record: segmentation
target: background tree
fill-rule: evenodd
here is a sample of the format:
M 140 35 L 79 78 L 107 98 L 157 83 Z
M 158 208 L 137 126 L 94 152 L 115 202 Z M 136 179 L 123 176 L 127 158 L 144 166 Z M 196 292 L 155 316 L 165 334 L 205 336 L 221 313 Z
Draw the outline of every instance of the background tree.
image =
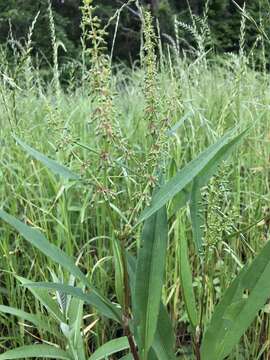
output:
M 40 15 L 36 25 L 33 38 L 34 44 L 34 50 L 45 66 L 51 62 L 51 45 L 48 15 L 48 0 L 43 0 L 0 0 L 0 43 L 4 45 L 12 32 L 14 39 L 21 41 L 25 38 L 29 27 L 36 14 L 40 10 Z M 241 15 L 235 4 L 228 0 L 211 0 L 209 4 L 209 26 L 211 30 L 212 45 L 216 53 L 220 53 L 238 51 Z M 52 0 L 52 7 L 54 15 L 57 37 L 65 46 L 66 52 L 61 49 L 59 53 L 60 61 L 64 62 L 67 57 L 77 59 L 80 53 L 81 44 L 80 39 L 81 32 L 80 25 L 81 14 L 80 10 L 81 0 Z M 118 28 L 116 46 L 114 50 L 114 59 L 124 61 L 130 64 L 138 57 L 140 37 L 140 20 L 136 14 L 137 10 L 135 6 L 131 6 L 121 14 Z M 150 6 L 153 12 L 159 19 L 161 32 L 174 37 L 174 15 L 186 23 L 191 23 L 190 14 L 187 1 L 171 0 L 140 0 L 143 5 Z M 269 0 L 264 0 L 247 2 L 247 9 L 258 23 L 264 24 L 269 14 Z M 98 13 L 105 23 L 124 2 L 124 0 L 104 0 L 98 3 Z M 247 22 L 246 42 L 247 48 L 252 48 L 257 34 L 253 25 Z M 205 0 L 189 0 L 191 11 L 198 16 L 202 16 L 205 3 Z M 112 42 L 116 21 L 109 28 L 109 46 Z M 186 34 L 182 34 L 185 39 L 192 43 L 193 39 Z M 236 0 L 240 7 L 244 5 L 244 0 Z M 161 38 L 166 42 L 166 36 Z

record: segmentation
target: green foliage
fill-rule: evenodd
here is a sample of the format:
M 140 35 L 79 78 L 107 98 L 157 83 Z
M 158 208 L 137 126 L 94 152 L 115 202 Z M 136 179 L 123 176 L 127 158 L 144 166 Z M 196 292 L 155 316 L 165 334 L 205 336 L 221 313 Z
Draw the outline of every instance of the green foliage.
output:
M 268 283 L 269 283 L 270 263 L 269 254 L 270 242 L 261 250 L 259 255 L 255 258 L 250 266 L 246 265 L 225 293 L 223 298 L 216 308 L 210 323 L 205 334 L 202 344 L 202 360 L 221 360 L 227 357 L 231 352 L 258 312 L 263 306 L 269 297 L 270 289 Z
M 46 345 L 28 346 L 8 351 L 0 357 L 4 359 L 15 359 L 21 357 L 52 357 L 66 359 L 76 358 L 81 351 L 82 339 L 78 342 L 77 337 L 82 337 L 79 330 L 82 319 L 82 309 L 77 313 L 78 319 L 70 325 L 68 323 L 72 318 L 65 312 L 66 300 L 63 308 L 62 298 L 63 294 L 71 296 L 78 300 L 92 305 L 103 315 L 116 321 L 121 322 L 128 337 L 112 340 L 97 349 L 90 359 L 99 359 L 129 347 L 135 360 L 139 359 L 146 360 L 156 357 L 161 360 L 163 343 L 167 346 L 171 341 L 161 334 L 160 327 L 166 329 L 170 333 L 167 316 L 161 303 L 167 249 L 168 225 L 165 202 L 161 208 L 159 198 L 154 194 L 152 201 L 153 207 L 151 214 L 146 219 L 142 234 L 142 246 L 139 252 L 137 264 L 131 266 L 136 269 L 135 278 L 135 288 L 132 292 L 132 300 L 134 320 L 132 328 L 133 335 L 127 318 L 122 318 L 116 306 L 100 294 L 90 284 L 88 280 L 67 255 L 50 243 L 46 239 L 38 230 L 32 229 L 4 211 L 0 210 L 0 217 L 14 228 L 29 242 L 51 259 L 59 264 L 91 290 L 90 296 L 79 288 L 59 283 L 33 283 L 27 284 L 25 279 L 19 278 L 25 287 L 33 288 L 33 293 L 52 315 L 59 321 L 62 332 L 68 339 L 71 355 L 61 350 Z M 264 304 L 269 294 L 269 290 L 265 283 L 268 278 L 268 246 L 256 259 L 248 271 L 243 271 L 228 290 L 213 316 L 213 321 L 206 333 L 202 347 L 202 358 L 208 358 L 210 353 L 214 354 L 213 358 L 223 359 L 227 356 L 255 316 L 257 312 Z M 193 177 L 200 173 L 210 176 L 217 164 L 217 159 L 213 160 L 216 154 L 222 150 L 222 155 L 219 160 L 225 156 L 224 148 L 231 149 L 247 131 L 245 131 L 229 141 L 230 132 L 215 144 L 211 146 L 187 166 L 197 171 Z M 192 277 L 187 257 L 187 247 L 184 241 L 180 246 L 180 271 L 186 306 L 192 326 L 197 332 L 197 325 L 195 303 L 192 287 Z M 64 168 L 56 163 L 48 159 L 19 140 L 22 147 L 28 152 L 50 168 L 55 172 L 62 174 Z M 2 307 L 2 311 L 21 316 L 37 325 L 37 318 L 18 310 L 7 307 Z M 59 297 L 59 305 L 62 312 L 57 309 L 56 303 L 45 293 L 44 289 L 55 290 Z M 178 173 L 176 182 L 183 183 L 186 176 L 190 176 L 188 171 Z M 239 319 L 234 328 L 226 323 L 231 319 L 231 323 L 235 324 L 233 320 L 241 306 Z M 241 298 L 243 291 L 247 288 L 251 293 L 247 300 Z M 129 287 L 134 287 L 134 276 L 131 272 Z M 254 267 L 261 270 L 261 276 L 254 276 Z M 225 331 L 225 336 L 222 332 L 221 339 L 215 337 L 221 331 Z M 203 164 L 199 171 L 195 169 L 198 163 Z M 181 185 L 174 195 L 182 190 Z M 136 349 L 133 336 L 136 340 L 138 350 Z M 257 297 L 264 290 L 264 296 Z M 85 358 L 84 351 L 79 358 Z M 202 182 L 196 182 L 197 187 Z M 167 356 L 173 350 L 169 349 Z M 213 346 L 213 339 L 217 340 Z M 224 326 L 220 326 L 223 320 Z M 198 200 L 194 197 L 193 202 Z
M 134 301 L 135 309 L 135 322 L 138 326 L 139 339 L 139 344 L 141 344 L 141 358 L 145 360 L 148 358 L 150 348 L 153 344 L 154 338 L 156 332 L 159 314 L 165 268 L 167 245 L 167 238 L 168 234 L 166 209 L 164 206 L 147 220 L 144 226 L 142 236 L 142 244 L 138 255 L 136 275 L 135 292 L 135 297 Z
M 98 17 L 107 6 L 109 18 L 113 5 L 108 0 L 98 10 L 90 0 L 84 0 L 81 28 L 83 32 L 81 62 L 68 61 L 70 80 L 64 89 L 60 81 L 63 68 L 61 52 L 64 47 L 57 34 L 57 3 L 46 4 L 53 69 L 50 83 L 45 81 L 33 57 L 33 33 L 42 12 L 38 13 L 29 28 L 26 42 L 17 43 L 11 34 L 8 49 L 13 51 L 12 64 L 6 50 L 2 49 L 0 93 L 1 124 L 0 131 L 0 202 L 1 210 L 0 273 L 0 336 L 1 359 L 41 357 L 77 360 L 112 358 L 143 360 L 173 360 L 182 356 L 194 359 L 258 359 L 269 354 L 268 322 L 269 305 L 264 306 L 269 295 L 269 244 L 260 250 L 269 235 L 268 182 L 269 124 L 267 115 L 269 82 L 264 55 L 261 73 L 254 71 L 257 66 L 255 55 L 247 52 L 249 25 L 257 31 L 256 40 L 265 54 L 268 37 L 262 18 L 257 23 L 251 8 L 235 6 L 240 17 L 239 54 L 209 60 L 212 35 L 208 24 L 211 4 L 208 0 L 202 7 L 197 1 L 189 2 L 193 11 L 175 22 L 176 38 L 165 35 L 171 46 L 162 49 L 159 36 L 165 37 L 152 17 L 163 14 L 169 30 L 172 10 L 181 12 L 181 5 L 168 1 L 151 1 L 150 11 L 131 2 L 110 19 L 110 24 L 103 26 L 105 17 Z M 132 71 L 121 66 L 115 74 L 109 45 L 111 29 L 117 25 L 112 41 L 116 41 L 126 13 L 135 15 L 142 39 L 140 68 Z M 189 33 L 187 48 L 192 49 L 193 57 L 181 59 L 183 43 L 181 29 Z M 237 152 L 236 148 L 246 135 L 250 135 Z M 231 154 L 233 162 L 223 164 Z
M 8 351 L 0 356 L 0 359 L 3 360 L 19 359 L 26 358 L 45 358 L 43 357 L 55 359 L 71 360 L 72 358 L 64 351 L 54 346 L 46 345 L 40 345 L 36 344 L 38 345 L 31 345 Z

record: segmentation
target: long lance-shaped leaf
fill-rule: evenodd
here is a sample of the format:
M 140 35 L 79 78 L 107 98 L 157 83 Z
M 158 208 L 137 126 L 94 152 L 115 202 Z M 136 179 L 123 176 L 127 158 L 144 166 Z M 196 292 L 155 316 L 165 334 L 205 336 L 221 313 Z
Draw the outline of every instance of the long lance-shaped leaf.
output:
M 88 293 L 84 293 L 80 288 L 68 285 L 56 283 L 44 282 L 39 282 L 29 283 L 29 282 L 24 286 L 30 289 L 36 289 L 34 288 L 43 289 L 58 291 L 64 294 L 70 295 L 76 298 L 81 300 L 85 303 L 91 305 L 100 311 L 100 313 L 107 317 L 117 321 L 121 315 L 120 311 L 117 307 L 116 310 L 117 318 L 115 313 L 108 309 L 108 307 L 104 305 L 96 295 L 92 292 Z
M 175 360 L 176 358 L 174 354 L 175 342 L 175 338 L 173 330 L 172 323 L 165 306 L 161 301 L 158 320 L 157 327 L 152 348 L 152 354 L 155 353 L 155 357 L 159 360 Z M 133 309 L 135 305 L 135 281 L 136 263 L 137 261 L 135 257 L 127 253 L 127 261 L 129 277 L 131 292 Z M 137 325 L 135 322 L 135 326 Z
M 72 360 L 68 353 L 63 350 L 60 349 L 53 346 L 43 344 L 39 345 L 38 344 L 36 345 L 32 345 L 20 347 L 16 349 L 10 350 L 0 355 L 0 360 L 25 359 L 23 358 L 48 358 L 55 359 Z
M 42 289 L 33 289 L 31 288 L 30 290 L 34 297 L 39 300 L 41 304 L 45 307 L 50 314 L 52 316 L 59 322 L 65 322 L 66 320 L 64 315 L 61 311 L 59 306 L 56 300 L 53 299 L 48 293 L 48 292 Z M 23 285 L 29 284 L 30 280 L 17 275 L 15 275 L 16 279 Z
M 195 177 L 198 177 L 199 185 L 201 186 L 213 175 L 221 161 L 226 159 L 233 149 L 233 148 L 244 136 L 247 130 L 232 138 L 233 131 L 232 130 L 228 132 L 214 144 L 210 146 L 195 159 L 190 162 L 171 179 L 158 190 L 153 197 L 153 200 L 150 206 L 144 210 L 140 217 L 139 222 L 144 221 L 157 211 L 176 195 L 187 187 L 193 181 Z M 188 197 L 184 196 L 182 200 L 188 200 Z M 182 207 L 185 202 L 181 202 Z
M 161 299 L 166 257 L 168 232 L 166 208 L 163 207 L 145 222 L 142 234 L 142 246 L 139 252 L 136 271 L 135 290 L 135 321 L 138 325 L 141 349 L 142 360 L 146 360 L 149 351 L 153 343 L 157 327 Z
M 59 264 L 77 278 L 81 280 L 84 285 L 91 289 L 93 296 L 95 296 L 97 303 L 101 304 L 97 310 L 101 311 L 105 306 L 107 310 L 106 313 L 110 313 L 112 318 L 118 319 L 121 323 L 121 317 L 119 317 L 119 309 L 107 299 L 103 296 L 91 285 L 86 277 L 74 263 L 73 260 L 62 251 L 54 245 L 49 242 L 41 232 L 26 225 L 4 211 L 0 209 L 0 217 L 6 222 L 13 227 L 30 243 L 51 259 Z
M 180 239 L 179 257 L 180 261 L 180 271 L 181 287 L 183 292 L 183 296 L 185 305 L 190 322 L 194 331 L 198 323 L 198 316 L 196 308 L 196 302 L 192 284 L 192 275 L 188 258 L 188 253 L 187 240 L 185 236 Z
M 29 313 L 19 309 L 3 305 L 0 305 L 0 313 L 12 315 L 24 320 L 25 320 L 35 325 L 36 327 L 54 335 L 55 336 L 60 337 L 57 331 L 54 331 L 53 327 L 51 325 L 45 317 L 38 315 Z
M 202 360 L 222 360 L 228 356 L 231 352 L 251 323 L 256 316 L 257 312 L 263 307 L 270 295 L 270 284 L 269 280 L 270 276 L 270 242 L 268 242 L 249 267 L 245 267 L 240 273 L 226 292 L 221 301 L 217 306 L 212 317 L 210 324 L 204 336 L 201 348 L 201 352 Z
M 101 360 L 111 355 L 129 348 L 129 343 L 127 337 L 123 337 L 109 341 L 96 350 L 92 356 L 90 356 L 89 360 Z
M 66 179 L 77 180 L 81 177 L 74 173 L 64 166 L 59 164 L 58 162 L 47 157 L 43 154 L 34 149 L 25 143 L 15 136 L 14 137 L 17 142 L 26 152 L 37 160 L 39 161 L 48 168 L 54 173 Z
M 194 179 L 198 186 L 196 187 L 200 188 L 204 186 L 215 173 L 218 167 L 221 162 L 226 160 L 245 135 L 249 129 L 247 129 L 241 133 L 237 136 L 233 138 L 219 151 L 217 153 L 209 163 L 205 167 Z M 179 196 L 179 199 L 176 198 L 176 202 L 172 212 L 175 213 L 187 203 L 191 199 L 192 183 L 190 183 L 176 196 Z
M 73 334 L 73 342 L 74 346 L 77 350 L 78 358 L 81 360 L 86 360 L 84 341 L 83 337 L 83 333 L 81 329 L 83 322 L 83 315 L 84 301 L 81 300 L 74 297 L 73 297 L 68 304 L 68 315 L 70 327 L 70 329 Z
M 172 326 L 172 322 L 164 305 L 161 302 L 160 307 L 157 327 L 152 347 L 158 360 L 176 360 L 176 357 L 174 353 L 175 345 L 175 339 Z

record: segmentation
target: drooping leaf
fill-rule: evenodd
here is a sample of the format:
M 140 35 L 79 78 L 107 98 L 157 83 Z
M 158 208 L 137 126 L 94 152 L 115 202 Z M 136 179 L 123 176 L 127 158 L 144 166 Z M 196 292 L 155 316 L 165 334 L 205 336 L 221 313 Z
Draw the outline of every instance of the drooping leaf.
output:
M 175 124 L 167 131 L 167 135 L 170 136 L 174 135 L 177 131 L 185 122 L 188 118 L 192 116 L 192 111 L 190 111 L 187 113 Z
M 122 337 L 110 341 L 106 343 L 96 350 L 92 356 L 90 356 L 89 360 L 101 360 L 111 355 L 129 348 L 129 343 L 127 337 Z
M 196 308 L 196 302 L 192 282 L 192 275 L 191 271 L 188 256 L 187 238 L 184 235 L 180 240 L 179 256 L 180 268 L 180 273 L 181 287 L 183 292 L 183 296 L 186 310 L 187 310 L 188 317 L 193 328 L 194 331 L 198 323 L 198 316 Z
M 270 295 L 270 285 L 269 281 L 270 275 L 270 243 L 269 241 L 253 261 L 250 266 L 245 266 L 225 293 L 221 301 L 215 309 L 210 323 L 204 335 L 201 350 L 202 360 L 223 360 L 230 354 L 233 349 L 265 303 Z
M 72 359 L 67 352 L 56 347 L 48 345 L 42 344 L 36 344 L 38 345 L 33 345 L 23 346 L 16 349 L 10 350 L 2 354 L 0 354 L 0 360 L 25 359 L 23 358 L 48 358 L 55 359 L 72 360 Z
M 39 289 L 46 289 L 51 290 L 58 291 L 64 294 L 70 295 L 92 306 L 98 310 L 101 314 L 116 321 L 119 321 L 119 317 L 121 316 L 120 309 L 115 306 L 113 311 L 106 306 L 100 300 L 92 290 L 90 293 L 84 293 L 82 289 L 68 285 L 58 283 L 42 282 L 35 282 L 33 283 L 29 283 L 25 285 L 27 288 L 32 289 L 38 288 Z
M 119 309 L 107 299 L 103 296 L 93 287 L 91 285 L 85 275 L 81 271 L 74 263 L 72 259 L 61 250 L 54 245 L 50 243 L 40 231 L 32 228 L 18 220 L 4 211 L 0 209 L 0 217 L 6 222 L 16 229 L 26 240 L 38 249 L 44 254 L 67 270 L 76 278 L 80 279 L 85 286 L 91 289 L 94 298 L 95 295 L 96 303 L 100 303 L 99 312 L 102 308 L 106 308 L 106 313 L 107 314 L 103 313 L 104 316 L 109 313 L 116 319 L 121 322 L 121 316 L 119 316 Z
M 32 288 L 30 290 L 34 297 L 40 301 L 40 302 L 47 310 L 57 321 L 61 323 L 66 321 L 64 315 L 60 310 L 59 306 L 55 300 L 48 294 L 48 292 L 43 289 L 37 288 L 36 289 Z M 18 281 L 23 285 L 29 284 L 30 280 L 25 278 L 24 278 L 20 276 L 15 276 Z
M 142 357 L 143 360 L 147 359 L 147 355 L 153 343 L 157 327 L 162 292 L 167 248 L 168 229 L 167 222 L 166 208 L 163 207 L 146 221 L 143 228 L 142 237 L 142 246 L 139 251 L 136 270 L 135 291 L 135 321 L 138 325 L 138 331 L 140 338 Z
M 201 187 L 214 173 L 219 163 L 227 157 L 233 149 L 233 148 L 243 137 L 246 134 L 247 130 L 232 138 L 233 131 L 232 130 L 228 132 L 214 144 L 210 146 L 205 150 L 195 159 L 190 162 L 171 179 L 163 185 L 157 191 L 153 197 L 153 200 L 150 206 L 144 210 L 140 217 L 139 222 L 146 220 L 148 218 L 162 207 L 177 194 L 182 191 L 198 176 L 198 182 Z M 183 200 L 188 199 L 188 197 L 184 195 Z M 181 201 L 181 206 L 185 203 Z
M 69 169 L 55 161 L 47 157 L 43 154 L 39 152 L 23 142 L 18 137 L 14 136 L 14 137 L 16 141 L 26 152 L 44 165 L 54 173 L 66 179 L 77 180 L 79 179 L 79 176 L 71 171 Z
M 217 153 L 209 163 L 205 167 L 194 179 L 194 182 L 196 179 L 197 187 L 199 188 L 203 187 L 215 173 L 218 167 L 221 162 L 226 160 L 245 135 L 249 129 L 247 129 L 242 132 L 237 136 L 233 138 L 220 150 Z M 193 183 L 189 183 L 181 192 L 177 194 L 175 203 L 172 212 L 174 214 L 182 208 L 189 200 L 190 202 L 192 187 Z
M 249 130 L 249 128 L 248 128 L 243 131 L 237 135 L 228 140 L 226 144 L 219 149 L 215 155 L 211 159 L 203 169 L 198 175 L 196 181 L 197 179 L 198 186 L 201 187 L 205 185 L 209 180 L 216 172 L 221 162 L 226 160 L 235 149 L 235 148 L 241 141 L 245 136 Z
M 36 326 L 36 327 L 54 335 L 55 336 L 59 336 L 57 332 L 53 329 L 51 325 L 46 318 L 40 315 L 32 314 L 19 309 L 3 305 L 0 305 L 0 313 L 2 313 L 12 315 L 29 322 Z

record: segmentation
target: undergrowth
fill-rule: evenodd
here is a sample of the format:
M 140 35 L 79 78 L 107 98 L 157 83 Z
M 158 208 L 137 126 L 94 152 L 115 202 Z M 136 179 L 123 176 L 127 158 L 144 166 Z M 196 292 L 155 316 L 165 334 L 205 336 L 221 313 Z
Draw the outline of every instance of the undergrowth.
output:
M 243 327 L 241 340 L 228 355 L 224 349 L 215 355 L 214 332 L 209 336 L 212 315 L 232 281 L 259 268 L 258 262 L 246 267 L 267 242 L 269 237 L 269 172 L 270 126 L 268 113 L 270 102 L 269 83 L 264 50 L 261 64 L 255 63 L 252 54 L 245 53 L 245 21 L 254 21 L 243 7 L 238 54 L 227 54 L 218 58 L 211 53 L 211 31 L 207 26 L 208 1 L 202 19 L 191 14 L 191 25 L 175 21 L 176 39 L 161 48 L 157 25 L 149 12 L 130 2 L 141 18 L 142 30 L 141 62 L 132 69 L 111 63 L 111 49 L 107 49 L 107 29 L 96 16 L 93 1 L 85 0 L 82 9 L 82 62 L 70 62 L 70 82 L 62 82 L 62 70 L 57 61 L 59 47 L 64 46 L 58 41 L 50 4 L 49 13 L 53 55 L 52 82 L 45 80 L 31 52 L 31 40 L 39 14 L 33 20 L 25 44 L 13 40 L 11 31 L 9 43 L 13 51 L 13 64 L 6 58 L 6 48 L 1 48 L 0 119 L 0 206 L 18 219 L 18 224 L 2 211 L 0 216 L 19 231 L 20 236 L 2 221 L 0 231 L 0 353 L 26 345 L 41 344 L 67 350 L 70 359 L 117 359 L 123 357 L 127 359 L 224 359 L 268 359 L 270 352 L 268 295 L 248 330 Z M 214 143 L 224 154 L 213 166 L 213 158 L 181 189 L 162 202 L 158 195 L 165 189 L 172 191 L 171 179 L 178 179 L 178 185 L 186 175 L 179 169 L 187 169 L 191 161 L 205 152 Z M 42 247 L 42 236 L 71 257 L 82 271 L 78 278 L 67 259 L 46 254 L 46 242 L 41 253 L 22 239 L 30 241 L 25 227 L 38 232 L 38 240 L 31 245 Z M 169 314 L 161 329 L 161 336 L 170 335 L 168 321 L 175 336 L 171 349 L 164 355 L 153 337 L 166 308 Z M 236 318 L 253 287 L 253 283 L 243 288 L 242 280 L 235 280 L 243 298 L 232 301 L 233 307 L 224 315 Z M 197 40 L 197 49 L 191 49 L 190 57 L 181 53 L 177 39 L 182 31 L 187 31 Z M 89 284 L 99 291 L 98 296 L 107 309 L 82 299 Z M 121 339 L 112 345 L 119 350 L 116 356 L 107 351 L 103 357 L 95 353 L 103 344 L 114 339 Z M 258 35 L 254 47 L 267 41 L 260 23 L 256 23 Z M 228 162 L 229 146 L 235 146 L 238 141 L 237 135 L 248 129 L 239 147 L 233 147 Z M 62 285 L 76 286 L 80 294 L 79 299 Z M 34 357 L 50 358 L 48 354 L 38 347 Z M 58 162 L 54 165 L 40 157 L 40 153 Z M 126 10 L 124 5 L 111 21 L 115 21 Z M 153 231 L 153 248 L 146 249 Z M 156 266 L 152 279 L 149 261 Z M 117 312 L 107 317 L 109 309 Z M 227 142 L 221 144 L 224 133 Z M 225 318 L 219 318 L 221 328 Z M 14 358 L 0 355 L 0 359 Z M 211 347 L 214 354 L 207 353 Z

